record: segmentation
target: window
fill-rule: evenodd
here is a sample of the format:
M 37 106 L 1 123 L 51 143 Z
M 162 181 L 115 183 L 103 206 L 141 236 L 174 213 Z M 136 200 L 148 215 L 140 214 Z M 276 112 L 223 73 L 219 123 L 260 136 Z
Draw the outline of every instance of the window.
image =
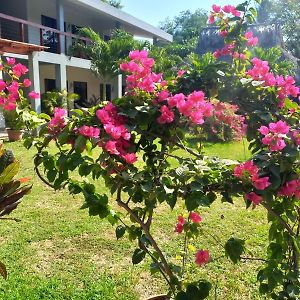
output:
M 106 84 L 106 100 L 111 100 L 111 84 Z M 100 99 L 103 100 L 104 100 L 104 95 L 103 86 L 104 88 L 103 84 L 100 84 Z
M 58 34 L 51 31 L 47 31 L 43 30 L 43 45 L 49 47 L 48 51 L 53 53 L 57 53 L 58 47 Z M 42 15 L 41 17 L 42 21 L 42 25 L 53 28 L 53 29 L 57 29 L 57 23 L 56 19 L 46 16 Z
M 87 82 L 78 82 L 74 81 L 74 93 L 79 95 L 79 99 L 75 102 L 81 106 L 84 106 L 84 102 L 88 101 L 87 100 Z
M 56 80 L 54 79 L 45 79 L 45 92 L 56 90 Z

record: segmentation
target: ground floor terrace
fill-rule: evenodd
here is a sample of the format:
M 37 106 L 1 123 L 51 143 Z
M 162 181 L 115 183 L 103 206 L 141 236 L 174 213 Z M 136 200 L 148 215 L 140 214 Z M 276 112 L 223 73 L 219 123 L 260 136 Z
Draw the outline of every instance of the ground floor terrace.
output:
M 29 70 L 28 76 L 32 83 L 31 89 L 41 94 L 41 98 L 32 101 L 32 106 L 35 111 L 41 112 L 43 94 L 48 91 L 57 90 L 59 91 L 66 90 L 70 93 L 75 93 L 79 95 L 79 99 L 76 101 L 79 106 L 86 106 L 87 103 L 95 103 L 104 99 L 113 99 L 121 96 L 124 88 L 122 74 L 108 81 L 104 81 L 102 77 L 97 77 L 91 70 L 91 63 L 89 60 L 75 57 L 70 57 L 64 54 L 58 54 L 41 51 L 43 52 L 33 52 L 27 55 L 16 54 L 12 53 L 4 53 L 0 59 L 4 60 L 8 57 L 14 57 L 18 63 L 19 62 L 27 66 Z M 0 128 L 4 128 L 5 126 L 3 119 L 0 115 Z M 106 98 L 104 95 L 104 82 L 106 85 Z

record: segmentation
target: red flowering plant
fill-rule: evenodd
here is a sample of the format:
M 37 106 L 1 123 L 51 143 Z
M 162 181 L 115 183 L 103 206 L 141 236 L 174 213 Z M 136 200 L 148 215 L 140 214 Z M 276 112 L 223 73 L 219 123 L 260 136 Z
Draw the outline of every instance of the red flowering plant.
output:
M 299 221 L 299 107 L 287 97 L 300 94 L 292 78 L 273 74 L 264 60 L 252 59 L 248 48 L 257 43 L 256 38 L 248 32 L 246 22 L 254 19 L 255 11 L 247 2 L 237 7 L 229 6 L 219 7 L 214 5 L 210 21 L 216 21 L 225 39 L 226 54 L 232 55 L 232 62 L 219 64 L 222 68 L 222 73 L 216 70 L 215 76 L 230 77 L 233 86 L 255 101 L 260 101 L 261 111 L 248 114 L 244 117 L 236 116 L 232 124 L 238 132 L 246 130 L 253 156 L 249 161 L 241 163 L 204 156 L 201 147 L 187 144 L 187 136 L 192 131 L 198 133 L 213 116 L 232 122 L 226 119 L 226 105 L 221 106 L 215 98 L 221 96 L 228 83 L 220 79 L 207 89 L 177 92 L 181 79 L 189 74 L 179 71 L 177 80 L 165 81 L 163 75 L 154 73 L 152 69 L 155 62 L 146 51 L 130 51 L 129 60 L 120 65 L 121 70 L 128 73 L 126 80 L 126 93 L 124 97 L 103 103 L 86 111 L 73 110 L 69 117 L 64 109 L 56 108 L 52 119 L 40 132 L 42 139 L 36 139 L 33 144 L 37 149 L 35 160 L 37 173 L 44 182 L 56 189 L 67 187 L 71 194 L 83 194 L 85 201 L 83 208 L 89 209 L 90 215 L 106 218 L 111 224 L 116 226 L 116 235 L 118 239 L 128 234 L 130 241 L 136 241 L 136 247 L 131 260 L 136 265 L 148 255 L 152 260 L 151 273 L 160 272 L 169 286 L 168 298 L 183 299 L 203 299 L 209 296 L 211 284 L 203 279 L 188 281 L 188 254 L 193 254 L 195 264 L 202 268 L 213 259 L 209 250 L 198 244 L 196 237 L 201 233 L 201 217 L 198 212 L 204 206 L 209 206 L 220 196 L 224 201 L 233 202 L 232 197 L 243 195 L 247 206 L 263 205 L 266 209 L 271 223 L 266 264 L 257 275 L 261 283 L 260 292 L 270 294 L 274 298 L 288 299 L 298 293 Z M 186 210 L 178 219 L 174 231 L 184 237 L 181 263 L 175 262 L 161 248 L 160 242 L 151 229 L 159 206 L 166 203 L 172 210 L 178 202 L 183 204 Z M 235 263 L 239 261 L 244 250 L 244 240 L 231 237 L 224 246 L 225 254 Z M 104 194 L 97 190 L 96 180 L 104 178 L 111 195 Z M 214 57 L 211 64 L 218 63 Z M 28 148 L 33 141 L 27 141 Z
M 30 88 L 31 84 L 30 80 L 24 77 L 28 72 L 28 68 L 24 65 L 20 63 L 17 63 L 15 59 L 7 57 L 6 60 L 1 62 L 0 67 L 3 74 L 3 79 L 0 79 L 0 106 L 3 110 L 6 123 L 6 126 L 12 129 L 18 129 L 16 130 L 25 129 L 30 130 L 34 128 L 39 124 L 44 122 L 31 108 L 29 99 L 24 94 L 24 90 Z M 39 94 L 34 91 L 29 91 L 28 96 L 33 100 L 39 98 Z

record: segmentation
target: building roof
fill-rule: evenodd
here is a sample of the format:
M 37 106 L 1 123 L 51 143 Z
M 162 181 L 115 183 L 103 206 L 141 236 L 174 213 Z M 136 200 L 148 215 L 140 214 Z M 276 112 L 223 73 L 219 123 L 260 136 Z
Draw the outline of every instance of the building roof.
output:
M 76 4 L 82 6 L 83 6 L 87 9 L 91 10 L 99 15 L 99 18 L 104 19 L 109 18 L 114 20 L 122 25 L 121 28 L 137 36 L 148 38 L 155 38 L 162 41 L 171 42 L 173 39 L 172 35 L 169 34 L 162 30 L 139 19 L 123 11 L 103 2 L 104 1 L 98 0 L 66 0 L 70 3 Z

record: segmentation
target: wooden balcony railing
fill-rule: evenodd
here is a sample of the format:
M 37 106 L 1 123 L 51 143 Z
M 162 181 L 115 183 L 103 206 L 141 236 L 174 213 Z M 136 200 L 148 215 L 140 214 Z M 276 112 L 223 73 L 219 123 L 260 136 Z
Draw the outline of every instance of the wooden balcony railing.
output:
M 65 32 L 49 27 L 41 25 L 36 23 L 0 13 L 0 38 L 27 43 L 34 44 L 41 46 L 47 46 L 48 48 L 46 51 L 59 54 L 63 52 L 68 54 L 68 48 L 77 40 L 81 40 L 87 42 L 91 41 L 89 39 L 75 35 L 69 32 Z M 64 41 L 65 49 L 62 49 L 62 41 Z

